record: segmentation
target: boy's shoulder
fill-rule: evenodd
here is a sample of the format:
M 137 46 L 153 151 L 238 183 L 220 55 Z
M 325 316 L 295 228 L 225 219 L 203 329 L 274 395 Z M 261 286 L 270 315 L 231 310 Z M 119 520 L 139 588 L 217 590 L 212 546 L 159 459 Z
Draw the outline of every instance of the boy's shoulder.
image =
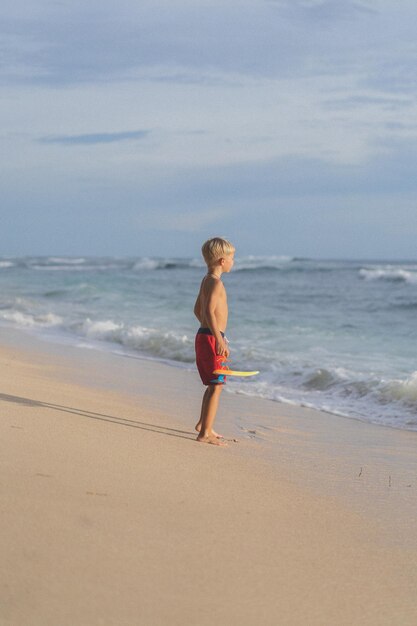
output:
M 200 289 L 207 293 L 210 292 L 224 290 L 225 288 L 222 280 L 221 279 L 208 274 L 203 277 Z

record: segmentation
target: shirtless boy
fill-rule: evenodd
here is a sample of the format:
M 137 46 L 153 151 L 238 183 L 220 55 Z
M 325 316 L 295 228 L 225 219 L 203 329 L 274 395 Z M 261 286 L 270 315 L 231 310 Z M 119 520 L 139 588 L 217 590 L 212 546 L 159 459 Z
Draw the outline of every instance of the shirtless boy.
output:
M 233 266 L 235 249 L 231 243 L 224 239 L 216 237 L 205 242 L 202 247 L 202 253 L 207 266 L 207 273 L 202 281 L 197 299 L 193 310 L 201 325 L 195 338 L 196 361 L 201 380 L 207 388 L 203 396 L 200 419 L 196 426 L 198 434 L 197 441 L 216 445 L 226 445 L 221 438 L 213 429 L 220 396 L 225 379 L 223 374 L 217 375 L 213 374 L 214 370 L 221 368 L 223 361 L 229 357 L 229 350 L 225 336 L 228 317 L 228 311 L 226 291 L 221 278 L 222 274 L 230 272 Z

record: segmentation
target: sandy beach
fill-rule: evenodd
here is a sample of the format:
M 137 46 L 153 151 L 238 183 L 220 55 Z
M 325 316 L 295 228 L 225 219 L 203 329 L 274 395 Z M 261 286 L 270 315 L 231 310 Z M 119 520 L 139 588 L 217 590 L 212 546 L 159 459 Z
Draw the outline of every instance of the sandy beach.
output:
M 192 625 L 413 625 L 417 623 L 416 463 L 417 433 L 396 430 L 264 400 L 224 392 L 217 427 L 230 441 L 226 449 L 196 443 L 193 428 L 198 415 L 202 389 L 196 373 L 143 359 L 43 342 L 26 334 L 2 329 L 0 335 L 1 393 L 1 576 L 0 621 L 1 626 Z M 239 427 L 239 414 L 252 421 L 253 428 Z

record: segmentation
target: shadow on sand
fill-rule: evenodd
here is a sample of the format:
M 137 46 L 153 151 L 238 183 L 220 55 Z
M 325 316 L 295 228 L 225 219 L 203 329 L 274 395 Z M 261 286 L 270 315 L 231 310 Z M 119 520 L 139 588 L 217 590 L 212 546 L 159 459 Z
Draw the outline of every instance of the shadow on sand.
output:
M 168 436 L 177 437 L 195 441 L 195 436 L 194 432 L 180 430 L 159 425 L 115 416 L 98 413 L 78 408 L 65 406 L 31 399 L 27 398 L 0 393 L 0 400 L 6 402 L 18 404 L 25 406 L 50 409 L 97 420 L 104 421 L 123 426 L 150 431 Z

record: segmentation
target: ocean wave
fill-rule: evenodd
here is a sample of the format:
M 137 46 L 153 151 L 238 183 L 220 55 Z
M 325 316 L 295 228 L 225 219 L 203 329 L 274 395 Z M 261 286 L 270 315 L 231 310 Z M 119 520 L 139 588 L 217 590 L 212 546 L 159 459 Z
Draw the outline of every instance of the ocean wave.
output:
M 409 269 L 391 266 L 387 266 L 383 268 L 360 268 L 359 273 L 360 277 L 366 280 L 384 280 L 392 282 L 404 282 L 412 284 L 417 284 L 417 268 Z
M 190 260 L 190 267 L 199 269 L 202 268 L 206 269 L 206 265 L 203 259 L 196 259 L 196 258 Z
M 146 258 L 142 258 L 133 264 L 132 271 L 142 271 L 174 269 L 201 269 L 205 270 L 206 266 L 203 260 L 193 259 L 183 261 L 179 260 Z M 235 259 L 234 271 L 241 271 L 259 269 L 279 269 L 288 260 L 283 258 L 279 262 L 277 257 L 271 257 L 270 261 L 266 258 L 262 259 L 249 258 L 245 259 Z
M 22 310 L 4 310 L 0 308 L 0 321 L 11 324 L 16 327 L 35 330 L 50 329 L 58 330 L 71 335 L 85 338 L 96 341 L 102 341 L 121 345 L 129 349 L 157 358 L 186 363 L 191 363 L 195 361 L 194 348 L 194 338 L 182 333 L 156 328 L 151 328 L 138 325 L 130 325 L 110 320 L 93 320 L 87 317 L 84 321 L 71 322 L 54 313 L 50 312 L 35 314 Z
M 128 257 L 124 258 L 110 257 L 52 257 L 35 257 L 15 258 L 11 260 L 3 261 L 4 265 L 12 263 L 26 269 L 35 271 L 70 272 L 107 271 L 147 272 L 161 270 L 205 270 L 205 264 L 203 258 L 145 257 Z M 235 258 L 234 272 L 264 271 L 295 272 L 317 272 L 348 271 L 361 268 L 351 264 L 343 266 L 340 262 L 322 261 L 284 255 L 266 255 L 262 256 L 248 255 Z
M 341 397 L 346 397 L 362 398 L 369 397 L 380 405 L 386 405 L 393 402 L 398 402 L 415 410 L 417 415 L 417 370 L 404 379 L 385 379 L 372 374 L 364 374 L 360 375 L 344 368 L 336 368 L 314 368 L 305 372 L 301 379 L 301 387 L 306 390 L 323 391 L 331 390 L 335 394 Z
M 90 339 L 113 342 L 149 355 L 154 357 L 189 363 L 194 362 L 194 339 L 184 334 L 159 329 L 143 327 L 138 325 L 130 326 L 110 320 L 92 320 L 88 318 L 82 323 L 72 327 L 76 332 Z
M 67 271 L 72 272 L 104 271 L 117 269 L 121 269 L 118 264 L 112 263 L 114 264 L 100 264 L 78 265 L 58 265 L 36 264 L 31 264 L 28 269 L 39 271 L 50 271 L 63 272 Z
M 160 261 L 153 259 L 147 258 L 143 258 L 134 263 L 134 264 L 132 268 L 133 271 L 143 271 L 148 270 L 146 271 L 158 269 L 161 267 Z
M 154 257 L 127 258 L 107 257 L 35 257 L 27 257 L 14 260 L 14 264 L 18 264 L 23 268 L 30 270 L 41 271 L 58 271 L 82 272 L 93 271 L 144 271 L 166 269 L 189 269 L 203 266 L 203 262 L 193 259 L 158 258 Z
M 341 272 L 350 272 L 358 268 L 353 261 L 348 264 L 336 261 L 324 261 L 288 256 L 259 256 L 255 257 L 236 257 L 233 271 L 240 272 L 263 271 L 275 271 L 285 273 L 316 273 L 320 274 L 324 273 Z
M 205 267 L 204 263 L 200 262 L 196 259 L 183 260 L 177 259 L 165 259 L 144 257 L 136 260 L 131 269 L 134 271 L 143 271 L 181 269 L 191 269 Z
M 164 259 L 147 257 L 143 257 L 135 262 L 131 269 L 135 271 L 169 269 L 206 269 L 204 260 L 195 258 L 191 259 Z M 261 269 L 279 269 L 293 261 L 293 257 L 285 256 L 249 256 L 245 257 L 237 257 L 235 260 L 234 271 L 241 271 Z
M 0 313 L 0 319 L 10 322 L 19 327 L 27 328 L 44 327 L 53 327 L 62 326 L 64 321 L 62 317 L 50 312 L 45 314 L 33 315 L 19 311 L 6 311 Z
M 48 262 L 56 264 L 73 265 L 78 265 L 82 264 L 86 262 L 86 258 L 84 258 L 62 257 L 48 257 Z
M 59 298 L 68 294 L 68 290 L 66 289 L 57 289 L 48 291 L 42 293 L 42 296 L 46 298 Z
M 310 371 L 306 374 L 302 383 L 302 386 L 306 389 L 320 390 L 321 391 L 331 388 L 339 383 L 339 378 L 333 373 L 327 369 L 323 368 L 318 368 Z
M 148 271 L 152 270 L 175 269 L 187 269 L 193 266 L 191 266 L 190 262 L 182 262 L 174 260 L 164 259 L 142 258 L 134 263 L 132 270 L 135 271 Z
M 277 270 L 282 269 L 293 261 L 294 261 L 294 257 L 286 256 L 254 256 L 250 255 L 245 257 L 236 257 L 233 271 L 271 270 Z
M 131 264 L 127 259 L 120 259 L 113 257 L 43 257 L 39 256 L 37 257 L 26 257 L 14 258 L 13 260 L 20 268 L 32 271 L 53 271 L 60 272 L 65 271 L 74 272 L 101 271 L 106 270 L 123 269 L 130 268 Z
M 340 367 L 325 367 L 301 366 L 295 369 L 292 363 L 280 368 L 265 369 L 257 365 L 257 369 L 261 369 L 261 375 L 254 381 L 233 382 L 232 391 L 294 405 L 303 406 L 342 416 L 350 417 L 377 424 L 417 431 L 417 371 L 402 379 L 386 379 L 371 373 L 359 373 Z
M 404 379 L 396 379 L 383 383 L 381 391 L 383 398 L 389 401 L 393 399 L 397 400 L 406 405 L 417 408 L 417 370 Z
M 402 302 L 389 305 L 391 309 L 395 309 L 407 311 L 412 310 L 416 310 L 417 308 L 417 302 L 416 302 L 410 301 L 412 302 Z
M 11 261 L 2 260 L 4 261 L 0 261 L 0 269 L 4 269 L 14 267 L 15 265 L 15 263 Z
M 61 300 L 65 299 L 73 304 L 76 303 L 84 303 L 91 302 L 95 300 L 99 300 L 101 296 L 100 289 L 97 285 L 91 283 L 81 282 L 77 282 L 73 284 L 55 289 L 49 289 L 45 291 L 42 291 L 38 294 L 43 298 L 52 300 Z

